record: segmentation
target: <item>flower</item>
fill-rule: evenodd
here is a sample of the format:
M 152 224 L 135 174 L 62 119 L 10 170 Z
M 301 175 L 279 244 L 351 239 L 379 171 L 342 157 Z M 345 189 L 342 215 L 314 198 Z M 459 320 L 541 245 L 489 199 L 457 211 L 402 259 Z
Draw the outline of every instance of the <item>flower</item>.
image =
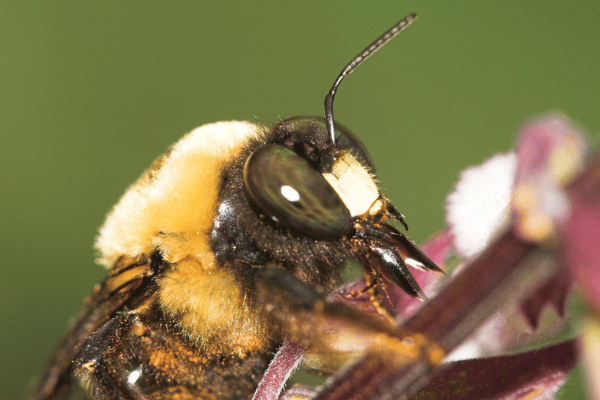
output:
M 447 227 L 421 247 L 438 265 L 459 264 L 442 288 L 426 274 L 415 273 L 415 277 L 431 300 L 422 305 L 403 296 L 394 287 L 388 290 L 388 309 L 402 316 L 396 331 L 386 333 L 388 337 L 383 350 L 368 347 L 366 352 L 320 387 L 294 386 L 281 397 L 288 399 L 378 399 L 382 398 L 439 399 L 545 399 L 552 398 L 578 360 L 578 343 L 575 339 L 517 354 L 443 362 L 444 357 L 462 343 L 463 355 L 482 357 L 483 353 L 493 354 L 521 344 L 526 332 L 509 326 L 507 315 L 497 311 L 512 306 L 512 316 L 521 315 L 532 330 L 539 329 L 541 316 L 549 304 L 562 317 L 574 277 L 578 280 L 592 309 L 582 321 L 583 337 L 582 351 L 590 368 L 600 368 L 600 189 L 600 158 L 586 161 L 587 143 L 579 129 L 563 115 L 554 113 L 532 121 L 521 128 L 515 151 L 495 156 L 481 165 L 464 171 L 455 191 L 448 196 Z M 257 391 L 256 400 L 274 399 L 287 378 L 303 357 L 303 349 L 292 343 L 286 343 L 276 356 L 260 386 L 277 388 L 269 393 Z M 589 369 L 590 389 L 595 398 L 600 398 L 599 372 Z M 407 350 L 401 355 L 392 344 L 395 337 Z M 334 293 L 330 298 L 330 305 L 342 304 L 343 298 Z M 368 328 L 363 328 L 361 339 L 372 338 Z M 343 332 L 352 321 L 345 321 L 337 327 Z M 362 284 L 356 281 L 345 285 L 344 290 Z M 363 327 L 368 327 L 369 316 L 360 321 Z
M 446 221 L 451 231 L 454 235 L 454 247 L 459 254 L 467 258 L 477 255 L 489 244 L 494 234 L 498 232 L 508 222 L 510 202 L 516 167 L 516 155 L 513 151 L 505 154 L 494 155 L 482 164 L 465 169 L 460 174 L 460 178 L 453 192 L 448 195 L 446 201 Z

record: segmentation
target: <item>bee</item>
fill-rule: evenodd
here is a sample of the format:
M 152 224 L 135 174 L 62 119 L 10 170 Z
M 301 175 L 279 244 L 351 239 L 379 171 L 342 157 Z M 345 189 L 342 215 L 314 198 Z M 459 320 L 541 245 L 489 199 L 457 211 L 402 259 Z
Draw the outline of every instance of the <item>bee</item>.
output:
M 413 13 L 388 30 L 347 65 L 336 80 L 325 100 L 325 118 L 299 117 L 285 119 L 268 128 L 247 122 L 219 122 L 196 128 L 160 156 L 127 191 L 106 218 L 96 242 L 100 264 L 110 269 L 107 276 L 95 289 L 51 359 L 31 398 L 36 399 L 82 398 L 107 399 L 246 399 L 252 396 L 275 351 L 286 337 L 306 344 L 318 360 L 320 349 L 327 346 L 328 337 L 310 324 L 310 317 L 320 313 L 326 318 L 348 317 L 344 307 L 324 307 L 326 294 L 338 281 L 346 259 L 355 258 L 364 268 L 368 292 L 380 313 L 389 317 L 380 301 L 387 284 L 400 286 L 409 296 L 424 297 L 407 266 L 433 271 L 441 271 L 414 243 L 387 222 L 395 220 L 407 227 L 403 217 L 379 189 L 371 161 L 364 146 L 349 130 L 333 121 L 333 99 L 342 78 L 417 18 Z

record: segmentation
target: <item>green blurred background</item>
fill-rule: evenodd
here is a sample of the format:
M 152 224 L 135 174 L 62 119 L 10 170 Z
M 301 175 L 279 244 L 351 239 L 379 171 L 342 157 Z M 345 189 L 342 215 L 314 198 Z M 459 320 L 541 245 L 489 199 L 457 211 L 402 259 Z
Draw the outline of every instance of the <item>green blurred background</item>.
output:
M 354 131 L 363 140 L 376 163 L 385 192 L 408 218 L 411 237 L 420 242 L 442 226 L 444 198 L 461 169 L 511 147 L 517 127 L 529 118 L 551 110 L 561 110 L 596 136 L 600 129 L 600 4 L 597 0 L 480 2 L 414 1 L 278 2 L 170 2 L 21 2 L 4 0 L 0 6 L 0 131 L 2 136 L 0 177 L 3 189 L 0 204 L 2 271 L 0 283 L 0 398 L 22 398 L 33 376 L 40 371 L 68 322 L 105 272 L 94 264 L 93 240 L 105 214 L 129 185 L 165 148 L 194 127 L 214 121 L 236 119 L 266 122 L 297 115 L 322 115 L 323 98 L 340 70 L 358 51 L 409 12 L 417 12 L 420 19 L 356 71 L 339 89 L 335 107 L 336 119 Z M 569 384 L 568 398 L 579 398 L 576 382 Z

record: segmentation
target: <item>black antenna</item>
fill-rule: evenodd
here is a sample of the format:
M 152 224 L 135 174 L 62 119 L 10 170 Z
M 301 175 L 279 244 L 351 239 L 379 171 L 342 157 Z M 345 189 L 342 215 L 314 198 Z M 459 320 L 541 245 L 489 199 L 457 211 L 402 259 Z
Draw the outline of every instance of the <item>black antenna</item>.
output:
M 332 146 L 335 146 L 334 122 L 333 113 L 333 101 L 337 89 L 344 77 L 351 73 L 355 68 L 403 30 L 414 21 L 417 17 L 416 13 L 411 13 L 388 30 L 356 56 L 342 71 L 337 78 L 325 99 L 324 105 L 325 111 L 325 115 L 328 133 L 330 134 Z

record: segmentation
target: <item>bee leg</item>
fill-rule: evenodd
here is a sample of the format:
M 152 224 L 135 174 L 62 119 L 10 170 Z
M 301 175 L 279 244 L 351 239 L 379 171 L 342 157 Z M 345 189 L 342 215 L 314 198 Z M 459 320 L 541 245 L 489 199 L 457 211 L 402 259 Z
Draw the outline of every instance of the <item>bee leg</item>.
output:
M 364 271 L 364 277 L 366 285 L 359 290 L 353 291 L 347 294 L 344 294 L 344 299 L 353 300 L 359 297 L 365 293 L 369 293 L 369 302 L 360 306 L 360 307 L 364 309 L 370 306 L 373 306 L 377 312 L 391 323 L 395 325 L 396 321 L 390 312 L 385 307 L 383 304 L 384 297 L 386 294 L 387 285 L 384 283 L 383 278 L 376 270 L 371 268 L 370 272 Z
M 387 319 L 390 323 L 395 324 L 396 322 L 394 318 L 383 304 L 386 285 L 378 280 L 370 273 L 365 273 L 366 284 L 363 288 L 347 293 L 341 293 L 341 296 L 347 300 L 357 302 L 356 306 L 365 310 L 372 306 L 380 315 Z M 368 301 L 359 300 L 359 298 L 366 293 L 370 294 Z
M 276 326 L 280 326 L 287 339 L 298 343 L 310 350 L 315 350 L 320 353 L 328 353 L 332 354 L 363 351 L 374 346 L 381 345 L 382 339 L 401 336 L 391 323 L 373 314 L 368 313 L 350 305 L 329 300 L 310 286 L 297 278 L 289 272 L 278 268 L 267 266 L 258 270 L 255 279 L 255 292 L 256 300 Z
M 365 293 L 370 291 L 374 287 L 379 283 L 373 277 L 371 273 L 367 273 L 365 272 L 364 276 L 365 282 L 365 286 L 358 290 L 354 290 L 349 293 L 344 293 L 343 296 L 347 299 L 352 300 L 361 296 Z
M 96 331 L 92 333 L 77 355 L 73 364 L 73 375 L 77 376 L 88 396 L 95 399 L 102 399 L 125 398 L 139 400 L 147 398 L 134 383 L 131 378 L 141 374 L 141 366 L 137 373 L 135 355 L 124 353 L 117 355 L 113 353 L 115 348 L 119 347 L 119 343 L 126 337 L 134 322 L 134 316 L 122 314 L 112 318 Z M 78 385 L 70 385 L 76 389 Z
M 370 302 L 378 313 L 385 318 L 392 324 L 396 325 L 396 320 L 383 304 L 384 297 L 386 294 L 385 290 L 386 290 L 385 284 L 377 279 L 373 279 L 375 283 L 379 283 L 378 285 L 374 285 L 369 291 L 370 297 Z

